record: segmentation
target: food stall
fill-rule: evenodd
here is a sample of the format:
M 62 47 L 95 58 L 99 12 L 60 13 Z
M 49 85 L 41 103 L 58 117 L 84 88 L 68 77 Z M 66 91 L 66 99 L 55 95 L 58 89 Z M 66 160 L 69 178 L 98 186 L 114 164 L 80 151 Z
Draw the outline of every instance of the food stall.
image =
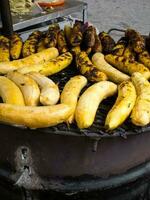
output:
M 100 32 L 87 21 L 87 4 L 79 1 L 66 0 L 64 4 L 50 10 L 42 10 L 36 5 L 31 12 L 20 17 L 11 15 L 9 1 L 1 0 L 1 33 L 9 40 L 3 51 L 9 47 L 10 51 L 5 54 L 9 60 L 0 62 L 0 94 L 4 103 L 0 103 L 0 133 L 1 137 L 0 144 L 0 197 L 11 199 L 77 199 L 118 199 L 148 199 L 149 193 L 150 157 L 149 146 L 150 142 L 149 109 L 149 82 L 146 80 L 150 78 L 149 63 L 149 36 L 144 37 L 134 30 L 122 30 L 121 34 L 122 38 L 116 43 L 111 36 L 111 31 L 117 31 L 113 28 L 109 32 Z M 136 108 L 140 103 L 136 104 L 139 95 L 146 104 L 144 108 L 146 118 L 136 117 L 139 113 Z M 17 40 L 21 47 L 19 51 L 12 41 L 13 31 L 18 32 Z M 75 20 L 71 15 L 77 12 L 81 12 L 81 19 Z M 46 45 L 38 51 L 39 43 L 44 41 Z M 139 86 L 139 92 L 136 91 L 134 84 Z M 16 52 L 20 52 L 16 60 L 12 55 L 16 56 Z M 32 89 L 28 84 L 29 79 L 31 83 Z M 141 105 L 140 110 L 144 109 Z M 32 45 L 30 49 L 28 44 Z M 142 93 L 141 97 L 138 93 Z

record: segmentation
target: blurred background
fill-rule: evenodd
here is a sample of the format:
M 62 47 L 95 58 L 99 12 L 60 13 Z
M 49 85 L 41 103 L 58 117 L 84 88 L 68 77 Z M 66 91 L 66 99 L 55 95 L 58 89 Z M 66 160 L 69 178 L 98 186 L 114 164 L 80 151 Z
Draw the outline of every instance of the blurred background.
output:
M 97 26 L 100 31 L 104 30 L 105 31 L 109 30 L 111 28 L 120 28 L 127 29 L 125 28 L 130 27 L 134 28 L 143 34 L 148 34 L 150 31 L 150 0 L 85 0 L 83 1 L 88 3 L 88 18 L 93 24 Z

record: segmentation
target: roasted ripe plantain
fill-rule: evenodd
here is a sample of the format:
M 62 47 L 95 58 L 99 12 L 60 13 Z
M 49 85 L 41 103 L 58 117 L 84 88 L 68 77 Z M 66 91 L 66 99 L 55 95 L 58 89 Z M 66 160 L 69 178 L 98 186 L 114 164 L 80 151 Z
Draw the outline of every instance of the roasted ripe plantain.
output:
M 58 24 L 52 24 L 51 26 L 50 24 L 48 31 L 44 40 L 46 47 L 56 47 L 57 43 L 57 39 L 58 33 L 60 30 L 60 28 Z
M 30 71 L 31 71 L 33 65 L 39 66 L 37 65 L 43 63 L 44 63 L 52 59 L 56 58 L 59 54 L 57 49 L 53 47 L 54 48 L 49 48 L 44 50 L 41 52 L 34 54 L 31 55 L 27 57 L 22 59 L 16 60 L 5 62 L 1 62 L 0 65 L 0 74 L 6 74 L 11 71 L 18 70 L 23 68 L 27 68 L 27 69 L 31 68 Z M 23 71 L 27 71 L 23 69 L 22 71 Z M 20 72 L 22 73 L 24 72 Z
M 8 38 L 1 35 L 0 36 L 0 62 L 3 62 L 11 60 L 10 59 L 9 47 L 10 47 L 9 39 Z
M 95 43 L 95 39 L 96 31 L 95 27 L 91 26 L 89 26 L 84 33 L 83 37 L 83 41 L 85 48 L 89 48 L 93 47 Z
M 106 55 L 105 56 L 105 60 L 112 65 L 118 69 L 123 72 L 131 75 L 135 72 L 140 72 L 144 77 L 148 79 L 149 77 L 150 79 L 150 73 L 149 69 L 142 64 L 138 62 L 130 60 L 131 59 L 126 58 L 123 56 L 118 56 L 110 54 Z
M 101 32 L 99 35 L 100 40 L 101 40 L 103 52 L 104 54 L 108 54 L 108 53 L 112 52 L 113 47 L 114 49 L 115 43 L 115 42 L 111 36 L 105 32 Z
M 23 57 L 26 57 L 35 53 L 36 53 L 37 47 L 38 42 L 42 35 L 43 34 L 39 31 L 34 31 L 28 38 L 25 42 L 23 46 L 22 53 Z
M 42 50 L 46 49 L 45 42 L 44 43 L 44 38 L 42 37 L 37 45 L 37 52 L 41 52 Z
M 23 43 L 22 38 L 18 35 L 20 34 L 14 33 L 13 34 L 10 39 L 10 55 L 13 60 L 19 59 L 19 57 L 20 57 L 23 45 Z
M 68 50 L 67 43 L 65 38 L 64 31 L 62 30 L 60 31 L 59 32 L 57 38 L 57 46 L 60 54 L 63 53 L 67 52 Z
M 107 78 L 106 74 L 102 72 L 93 65 L 88 56 L 86 52 L 82 51 L 76 56 L 76 61 L 77 67 L 82 75 L 83 75 L 89 80 L 93 82 L 97 82 L 107 80 Z
M 65 52 L 67 53 L 62 54 L 55 59 L 52 60 L 43 64 L 39 65 L 40 66 L 42 67 L 40 71 L 39 72 L 44 75 L 47 76 L 57 73 L 62 70 L 69 66 L 71 64 L 73 57 L 71 53 L 69 52 Z M 35 64 L 35 68 L 36 70 L 36 66 Z
M 127 37 L 129 41 L 129 42 L 133 48 L 133 50 L 137 53 L 141 53 L 145 48 L 145 42 L 143 37 L 136 31 L 132 29 L 127 29 L 125 33 L 125 37 Z
M 96 33 L 95 36 L 95 43 L 93 47 L 92 48 L 92 52 L 94 53 L 98 52 L 102 52 L 102 45 L 98 35 Z
M 83 38 L 82 29 L 82 22 L 80 21 L 76 21 L 71 32 L 70 38 L 70 42 L 71 46 L 74 46 L 72 47 L 76 46 L 80 46 L 81 43 Z
M 150 53 L 149 55 L 148 51 L 144 51 L 138 55 L 139 57 L 139 61 L 144 64 L 144 65 L 150 69 Z
M 64 30 L 65 37 L 68 44 L 69 46 L 70 44 L 70 39 L 72 31 L 72 27 L 68 25 L 65 25 Z
M 134 50 L 133 52 L 133 47 L 132 49 L 131 45 L 128 45 L 125 49 L 123 55 L 124 57 L 129 59 L 130 60 L 134 61 L 135 59 L 135 55 L 136 57 Z
M 125 37 L 122 37 L 117 43 L 112 50 L 112 54 L 115 55 L 119 56 L 123 56 L 125 49 L 127 45 L 127 41 Z

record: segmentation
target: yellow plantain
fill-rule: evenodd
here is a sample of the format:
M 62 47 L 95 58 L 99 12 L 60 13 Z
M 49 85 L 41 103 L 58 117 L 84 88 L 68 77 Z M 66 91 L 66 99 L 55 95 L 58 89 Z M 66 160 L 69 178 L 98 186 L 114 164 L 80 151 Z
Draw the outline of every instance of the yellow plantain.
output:
M 25 105 L 23 96 L 18 86 L 13 82 L 7 78 L 3 76 L 0 76 L 0 95 L 4 103 L 19 105 L 23 105 L 23 106 Z
M 85 87 L 87 83 L 87 79 L 83 76 L 79 75 L 72 77 L 66 84 L 63 89 L 62 93 L 61 94 L 61 103 L 62 103 L 66 104 L 70 106 L 72 110 L 72 115 L 69 117 L 68 122 L 69 123 L 71 124 L 74 120 L 74 115 L 77 103 L 78 98 L 80 93 L 83 88 L 84 87 Z
M 16 126 L 20 125 L 34 129 L 37 128 L 42 128 L 47 127 L 54 126 L 61 123 L 66 121 L 70 115 L 71 114 L 71 110 L 69 106 L 64 104 L 59 104 L 51 106 L 20 106 L 8 104 L 0 104 L 0 121 L 4 123 L 9 124 Z
M 57 49 L 55 48 L 49 48 L 47 49 L 46 49 L 40 52 L 27 57 L 22 59 L 12 61 L 8 62 L 4 62 L 0 63 L 0 74 L 7 74 L 8 72 L 16 70 L 22 67 L 35 65 L 41 63 L 43 63 L 57 57 L 59 54 Z
M 116 83 L 120 83 L 126 80 L 129 80 L 130 78 L 129 76 L 125 74 L 113 67 L 105 61 L 104 56 L 102 53 L 95 53 L 92 57 L 92 61 L 95 67 L 99 69 L 101 71 L 105 73 L 108 77 L 108 79 Z
M 62 54 L 55 59 L 52 60 L 43 64 L 41 64 L 42 69 L 38 72 L 46 76 L 48 76 L 59 72 L 67 67 L 71 64 L 73 57 L 71 53 L 69 52 L 65 52 L 67 53 Z
M 10 48 L 9 39 L 8 38 L 1 35 L 0 36 L 0 62 L 5 62 L 10 60 L 10 59 L 9 46 Z
M 44 76 L 39 73 L 35 72 L 29 72 L 31 73 L 26 74 L 30 77 L 35 81 L 36 81 L 39 86 L 41 90 L 40 97 L 40 101 L 42 105 L 54 105 L 58 102 L 60 95 L 59 89 L 57 85 L 50 79 L 49 78 Z
M 81 96 L 78 101 L 75 113 L 75 119 L 77 123 L 77 125 L 80 129 L 89 127 L 93 124 L 96 114 L 97 109 L 102 100 L 103 100 L 110 96 L 114 95 L 117 91 L 117 85 L 111 82 L 107 81 L 103 81 L 96 83 L 89 87 Z
M 39 104 L 40 92 L 39 88 L 37 84 L 33 79 L 26 75 L 24 75 L 18 72 L 14 71 L 15 72 L 11 72 L 7 74 L 7 77 L 17 85 L 20 89 L 23 95 L 26 107 L 27 106 L 37 106 Z
M 136 89 L 137 93 L 137 99 L 134 107 L 132 111 L 131 117 L 132 123 L 138 126 L 144 126 L 149 124 L 150 122 L 150 83 L 139 73 L 137 72 L 133 74 L 131 78 L 134 85 Z
M 10 43 L 10 55 L 13 60 L 19 59 L 19 58 L 21 54 L 23 43 L 23 42 L 20 36 L 18 35 L 20 34 L 15 33 L 11 36 Z
M 105 126 L 107 130 L 112 130 L 116 128 L 122 124 L 124 122 L 131 112 L 135 103 L 136 99 L 136 93 L 135 88 L 131 81 L 123 81 L 118 87 L 118 96 L 116 101 L 114 105 L 110 111 L 108 112 L 105 123 Z
M 150 69 L 150 53 L 149 55 L 148 51 L 144 51 L 138 55 L 139 57 L 139 62 L 143 63 L 144 65 Z

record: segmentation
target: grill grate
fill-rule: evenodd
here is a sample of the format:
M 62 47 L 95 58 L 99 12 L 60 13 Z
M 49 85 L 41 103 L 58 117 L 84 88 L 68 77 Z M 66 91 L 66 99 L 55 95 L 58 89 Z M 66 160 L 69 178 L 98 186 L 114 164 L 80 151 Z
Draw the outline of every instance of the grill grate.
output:
M 112 134 L 107 133 L 104 129 L 104 124 L 106 116 L 108 112 L 114 103 L 116 98 L 117 97 L 112 97 L 103 101 L 100 105 L 96 115 L 96 118 L 93 124 L 90 128 L 81 130 L 77 128 L 76 124 L 74 124 L 67 126 L 68 125 L 64 123 L 56 126 L 42 129 L 38 129 L 35 131 L 45 132 L 63 135 L 85 136 L 92 137 L 108 137 L 121 136 L 125 138 L 130 134 L 136 134 L 145 133 L 150 131 L 150 126 L 140 127 L 134 126 L 130 121 L 130 119 L 127 119 L 125 123 L 121 126 L 115 130 L 110 133 Z M 55 81 L 55 83 L 58 83 L 61 92 L 65 84 L 71 77 L 76 75 L 79 74 L 77 70 L 74 66 L 72 66 L 68 68 L 57 74 L 50 77 L 51 79 Z M 87 87 L 90 86 L 90 82 L 87 86 Z M 82 92 L 86 89 L 85 87 Z

